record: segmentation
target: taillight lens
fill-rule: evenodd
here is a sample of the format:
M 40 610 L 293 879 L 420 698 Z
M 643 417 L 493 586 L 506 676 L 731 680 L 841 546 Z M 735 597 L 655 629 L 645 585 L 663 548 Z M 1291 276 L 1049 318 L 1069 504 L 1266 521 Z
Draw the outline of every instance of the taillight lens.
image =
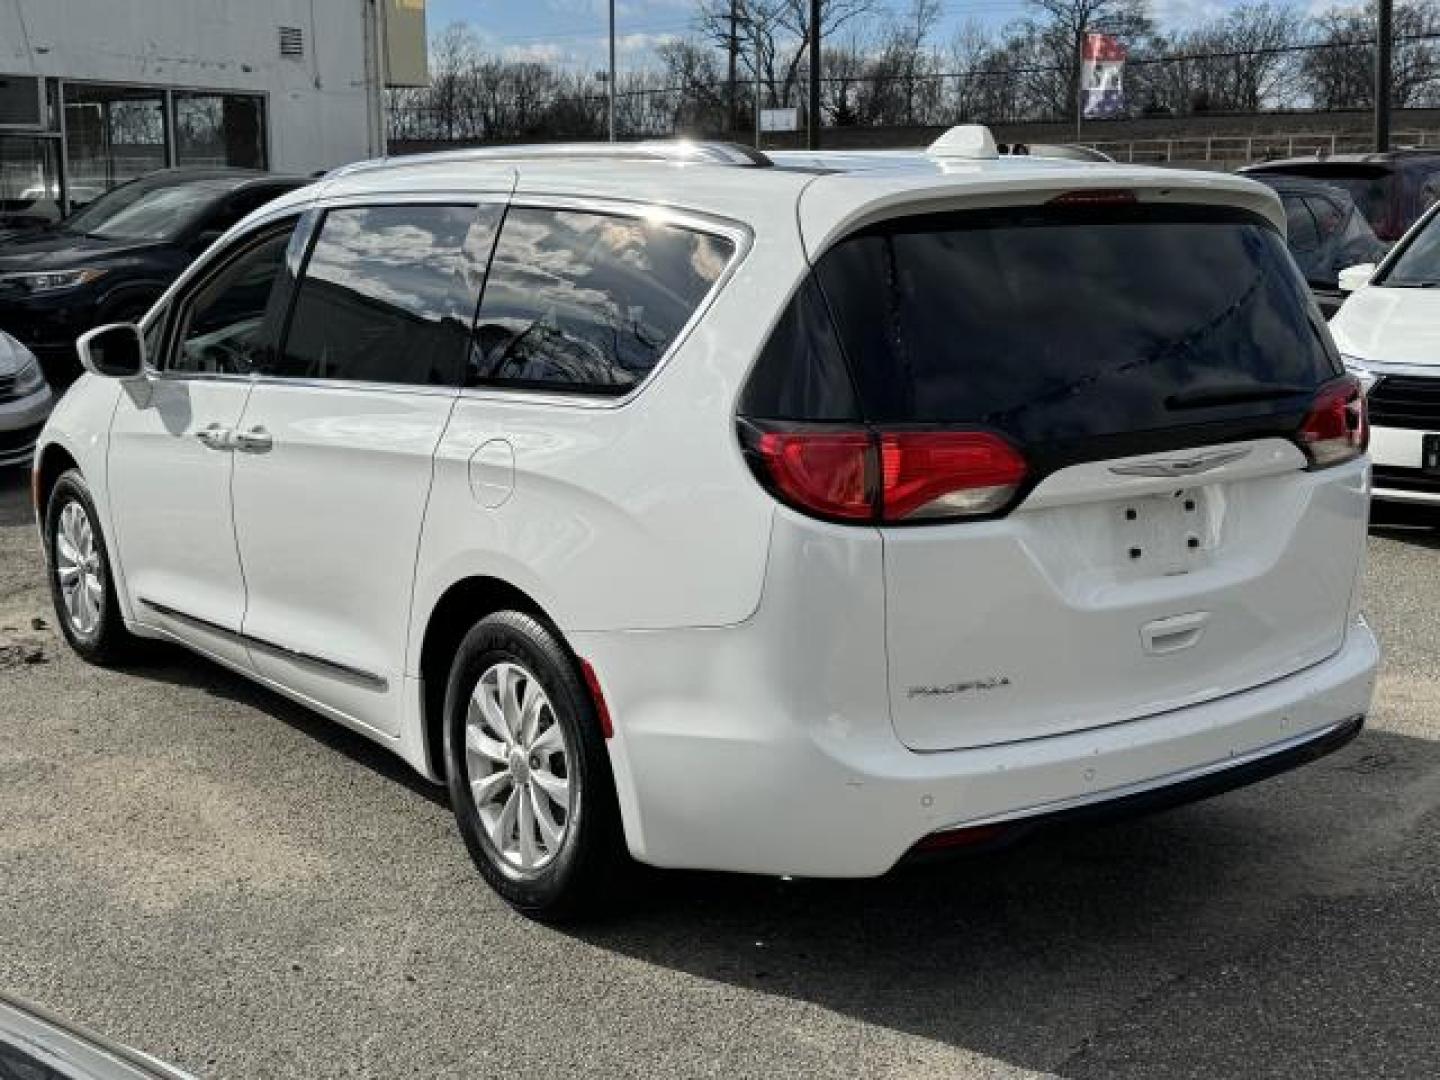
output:
M 1027 471 L 1024 458 L 1007 442 L 992 433 L 927 431 L 923 432 L 889 432 L 880 434 L 883 516 L 887 520 L 909 520 L 990 514 L 1009 504 Z
M 759 434 L 758 449 L 772 483 L 779 493 L 797 507 L 827 517 L 848 520 L 869 520 L 874 514 L 874 497 L 872 436 L 867 432 L 766 431 Z
M 1313 468 L 1324 468 L 1348 461 L 1362 454 L 1368 445 L 1369 431 L 1366 399 L 1358 378 L 1349 376 L 1321 387 L 1297 435 L 1297 440 L 1309 459 Z
M 988 431 L 876 431 L 868 429 L 817 429 L 800 426 L 758 426 L 742 421 L 741 434 L 758 477 L 781 499 L 803 512 L 833 520 L 876 524 L 946 520 L 995 514 L 1011 504 L 1028 471 L 1024 458 L 1008 441 Z

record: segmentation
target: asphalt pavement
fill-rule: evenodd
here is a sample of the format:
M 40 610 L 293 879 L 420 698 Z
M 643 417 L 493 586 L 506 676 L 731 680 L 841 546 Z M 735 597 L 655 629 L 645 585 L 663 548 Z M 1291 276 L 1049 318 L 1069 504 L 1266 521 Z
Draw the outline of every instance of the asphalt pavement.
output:
M 624 918 L 565 933 L 515 917 L 482 884 L 457 837 L 444 795 L 371 744 L 213 666 L 175 650 L 125 672 L 87 667 L 57 639 L 22 472 L 0 473 L 0 985 L 207 1078 L 575 1076 L 952 1077 L 1435 1077 L 1440 1067 L 1440 531 L 1403 526 L 1372 530 L 1366 609 L 1387 650 L 1376 708 L 1365 734 L 1337 755 L 1261 785 L 1147 819 L 1051 835 L 1013 851 L 856 883 L 797 882 L 702 874 L 655 874 Z

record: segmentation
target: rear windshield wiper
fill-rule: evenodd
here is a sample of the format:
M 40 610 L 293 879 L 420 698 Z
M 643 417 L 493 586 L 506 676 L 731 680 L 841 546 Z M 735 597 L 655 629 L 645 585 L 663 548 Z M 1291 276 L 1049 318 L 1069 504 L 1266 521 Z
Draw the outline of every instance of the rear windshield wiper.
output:
M 1314 393 L 1314 387 L 1295 384 L 1271 384 L 1238 383 L 1229 385 L 1223 384 L 1181 390 L 1165 398 L 1164 404 L 1167 409 L 1176 411 L 1264 401 Z

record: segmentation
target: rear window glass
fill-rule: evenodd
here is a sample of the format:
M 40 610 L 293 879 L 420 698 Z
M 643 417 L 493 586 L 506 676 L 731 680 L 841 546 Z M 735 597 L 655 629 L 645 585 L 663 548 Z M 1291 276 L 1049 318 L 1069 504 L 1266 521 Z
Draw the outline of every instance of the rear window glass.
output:
M 871 422 L 970 424 L 996 428 L 1026 444 L 1224 421 L 1297 408 L 1297 396 L 1340 373 L 1338 364 L 1280 234 L 1261 218 L 1239 212 L 1204 208 L 1016 208 L 896 219 L 844 240 L 819 260 L 817 272 L 859 389 L 862 410 Z
M 468 377 L 469 385 L 496 385 L 610 395 L 623 394 L 641 382 L 669 348 L 719 278 L 735 249 L 731 240 L 665 223 L 599 213 L 539 208 L 513 208 L 508 211 L 491 262 L 476 327 Z
M 1382 167 L 1336 163 L 1330 164 L 1322 163 L 1313 166 L 1295 165 L 1286 167 L 1283 174 L 1314 178 L 1347 191 L 1355 204 L 1381 238 L 1393 240 L 1403 231 L 1398 175 Z

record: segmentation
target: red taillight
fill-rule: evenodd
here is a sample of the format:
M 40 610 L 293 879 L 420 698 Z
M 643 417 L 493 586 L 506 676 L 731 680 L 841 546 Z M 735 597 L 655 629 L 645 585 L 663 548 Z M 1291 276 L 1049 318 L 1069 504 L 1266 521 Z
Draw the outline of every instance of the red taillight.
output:
M 1297 435 L 1297 440 L 1309 459 L 1313 468 L 1322 468 L 1348 461 L 1362 454 L 1368 445 L 1369 430 L 1365 395 L 1358 380 L 1348 376 L 1321 388 Z
M 851 520 L 864 520 L 872 517 L 874 511 L 872 435 L 864 431 L 766 431 L 759 435 L 758 449 L 767 467 L 770 479 L 781 494 L 798 506 L 823 516 Z
M 991 433 L 927 431 L 923 432 L 889 432 L 880 434 L 883 513 L 885 520 L 919 519 L 991 513 L 1008 504 L 1027 473 L 1024 458 L 1008 443 Z
M 970 517 L 994 513 L 1009 505 L 1028 471 L 1025 460 L 1006 440 L 992 433 L 972 431 L 900 431 L 785 429 L 757 430 L 742 428 L 761 469 L 761 477 L 785 502 L 817 516 L 844 521 L 890 523 Z

